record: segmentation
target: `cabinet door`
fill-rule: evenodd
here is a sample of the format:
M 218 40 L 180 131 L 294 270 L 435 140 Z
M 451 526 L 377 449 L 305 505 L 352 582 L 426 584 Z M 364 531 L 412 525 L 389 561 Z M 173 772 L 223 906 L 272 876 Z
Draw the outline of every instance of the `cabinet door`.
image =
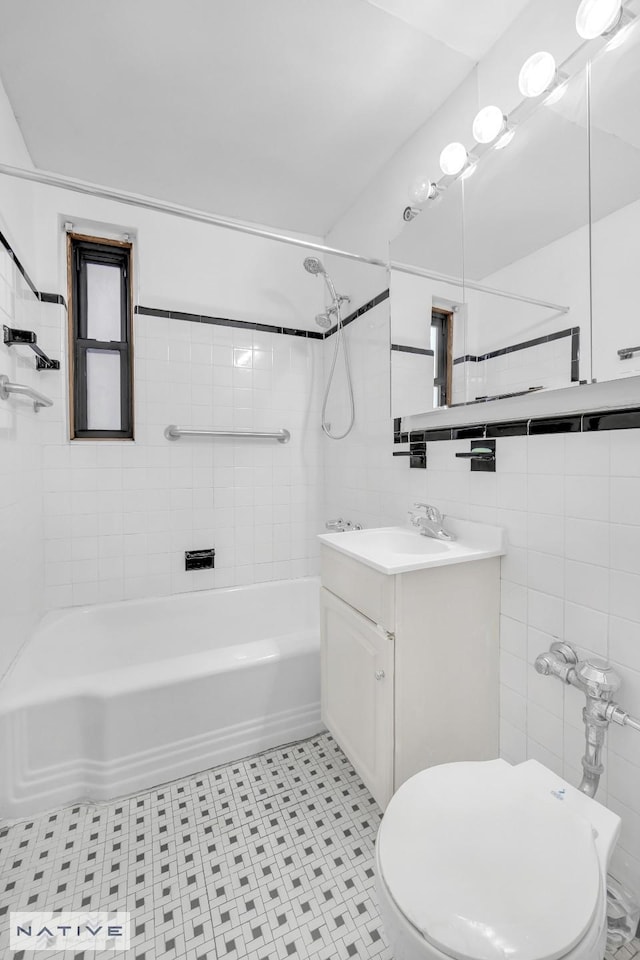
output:
M 323 588 L 321 594 L 322 719 L 350 760 L 380 806 L 384 809 L 393 792 L 394 706 L 394 637 Z

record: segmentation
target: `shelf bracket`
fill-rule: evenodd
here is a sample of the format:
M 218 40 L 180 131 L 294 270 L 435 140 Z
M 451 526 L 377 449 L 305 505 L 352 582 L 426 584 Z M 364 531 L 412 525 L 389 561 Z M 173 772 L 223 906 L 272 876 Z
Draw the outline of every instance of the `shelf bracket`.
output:
M 36 355 L 36 369 L 40 371 L 43 370 L 60 370 L 60 361 L 49 358 L 37 344 L 37 337 L 34 332 L 10 327 L 3 325 L 3 341 L 6 346 L 23 345 L 30 347 Z

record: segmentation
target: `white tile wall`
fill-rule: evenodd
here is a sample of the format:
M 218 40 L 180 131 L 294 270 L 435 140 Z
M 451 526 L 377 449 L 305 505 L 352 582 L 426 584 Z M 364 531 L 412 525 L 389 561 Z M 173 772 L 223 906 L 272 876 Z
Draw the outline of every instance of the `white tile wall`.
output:
M 321 341 L 207 324 L 135 315 L 135 442 L 69 441 L 64 401 L 49 415 L 44 460 L 46 603 L 50 607 L 118 600 L 315 574 L 318 551 L 316 537 L 320 521 L 321 446 L 319 420 Z M 167 442 L 162 433 L 169 422 L 185 426 L 269 430 L 287 427 L 293 436 L 289 443 L 219 440 Z M 214 546 L 216 550 L 215 571 L 184 571 L 184 551 Z
M 640 430 L 498 439 L 496 475 L 470 472 L 468 461 L 455 459 L 454 452 L 468 449 L 468 441 L 442 441 L 427 443 L 428 470 L 410 469 L 406 458 L 392 458 L 392 423 L 388 414 L 388 380 L 385 375 L 387 314 L 380 308 L 349 326 L 358 402 L 358 428 L 350 438 L 337 444 L 325 440 L 326 511 L 370 526 L 406 522 L 406 512 L 414 499 L 432 502 L 451 515 L 504 525 L 509 537 L 508 555 L 502 561 L 501 640 L 501 750 L 513 763 L 533 756 L 577 784 L 583 750 L 582 695 L 554 680 L 538 676 L 533 669 L 534 658 L 558 637 L 577 645 L 579 652 L 609 658 L 624 679 L 619 699 L 628 711 L 640 717 Z M 600 799 L 623 816 L 624 825 L 614 867 L 640 892 L 640 735 L 631 729 L 611 729 Z
M 41 614 L 43 586 L 41 433 L 42 413 L 36 414 L 28 401 L 14 398 L 0 402 L 0 680 Z M 40 305 L 4 248 L 0 246 L 0 324 L 34 330 L 41 341 Z M 35 355 L 26 347 L 7 347 L 0 341 L 0 374 L 8 376 L 11 381 L 29 385 L 48 394 L 54 372 L 36 372 Z

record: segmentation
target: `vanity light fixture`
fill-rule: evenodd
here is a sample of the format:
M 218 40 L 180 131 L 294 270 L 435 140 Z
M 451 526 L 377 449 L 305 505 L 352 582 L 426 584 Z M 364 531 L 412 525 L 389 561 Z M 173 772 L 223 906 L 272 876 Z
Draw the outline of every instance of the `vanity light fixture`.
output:
M 469 162 L 469 157 L 466 149 L 462 143 L 458 142 L 452 142 L 443 149 L 440 155 L 440 167 L 443 173 L 448 176 L 455 176 L 459 174 Z
M 537 98 L 554 87 L 558 77 L 555 59 L 549 52 L 539 51 L 528 58 L 525 62 L 520 71 L 518 82 L 519 89 L 522 95 L 527 98 Z
M 507 126 L 504 133 L 501 135 L 494 145 L 494 147 L 497 151 L 503 149 L 511 143 L 515 135 L 515 128 Z
M 421 204 L 429 200 L 435 199 L 438 195 L 439 191 L 436 183 L 426 176 L 419 176 L 412 184 L 409 191 L 409 197 L 412 204 Z
M 494 105 L 490 105 L 481 109 L 476 116 L 473 122 L 473 135 L 476 141 L 481 144 L 489 144 L 496 140 L 506 129 L 507 125 L 507 119 L 500 108 Z
M 607 36 L 618 26 L 622 17 L 622 0 L 581 0 L 576 16 L 576 29 L 580 37 L 586 40 L 591 40 L 601 36 Z
M 610 38 L 606 44 L 605 49 L 607 51 L 614 50 L 623 44 L 627 38 L 632 28 L 634 28 L 638 21 L 636 17 L 628 11 L 623 11 L 621 18 L 613 29 L 609 34 Z

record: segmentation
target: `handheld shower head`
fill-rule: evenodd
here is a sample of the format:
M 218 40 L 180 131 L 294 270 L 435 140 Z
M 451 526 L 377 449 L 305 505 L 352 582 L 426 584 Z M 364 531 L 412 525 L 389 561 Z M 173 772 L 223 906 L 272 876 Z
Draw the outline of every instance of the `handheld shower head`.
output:
M 325 312 L 316 315 L 316 322 L 323 330 L 331 327 L 334 317 L 336 321 L 336 330 L 335 343 L 331 365 L 325 389 L 321 418 L 322 428 L 329 437 L 336 440 L 345 438 L 350 432 L 355 422 L 355 407 L 347 341 L 344 336 L 343 324 L 341 314 L 341 303 L 350 301 L 348 297 L 340 297 L 337 293 L 332 280 L 320 259 L 316 257 L 308 257 L 303 260 L 303 265 L 306 271 L 315 276 L 322 275 L 333 301 L 331 306 Z M 327 406 L 340 346 L 342 346 L 348 389 L 350 412 L 349 425 L 342 434 L 331 433 L 331 426 L 326 417 Z
M 322 263 L 318 258 L 313 257 L 309 257 L 304 260 L 303 264 L 306 271 L 313 275 L 317 275 L 321 274 L 326 275 L 326 271 Z
M 332 298 L 335 304 L 338 298 L 335 287 L 323 264 L 319 258 L 313 257 L 304 258 L 303 265 L 306 271 L 315 276 L 322 275 Z

